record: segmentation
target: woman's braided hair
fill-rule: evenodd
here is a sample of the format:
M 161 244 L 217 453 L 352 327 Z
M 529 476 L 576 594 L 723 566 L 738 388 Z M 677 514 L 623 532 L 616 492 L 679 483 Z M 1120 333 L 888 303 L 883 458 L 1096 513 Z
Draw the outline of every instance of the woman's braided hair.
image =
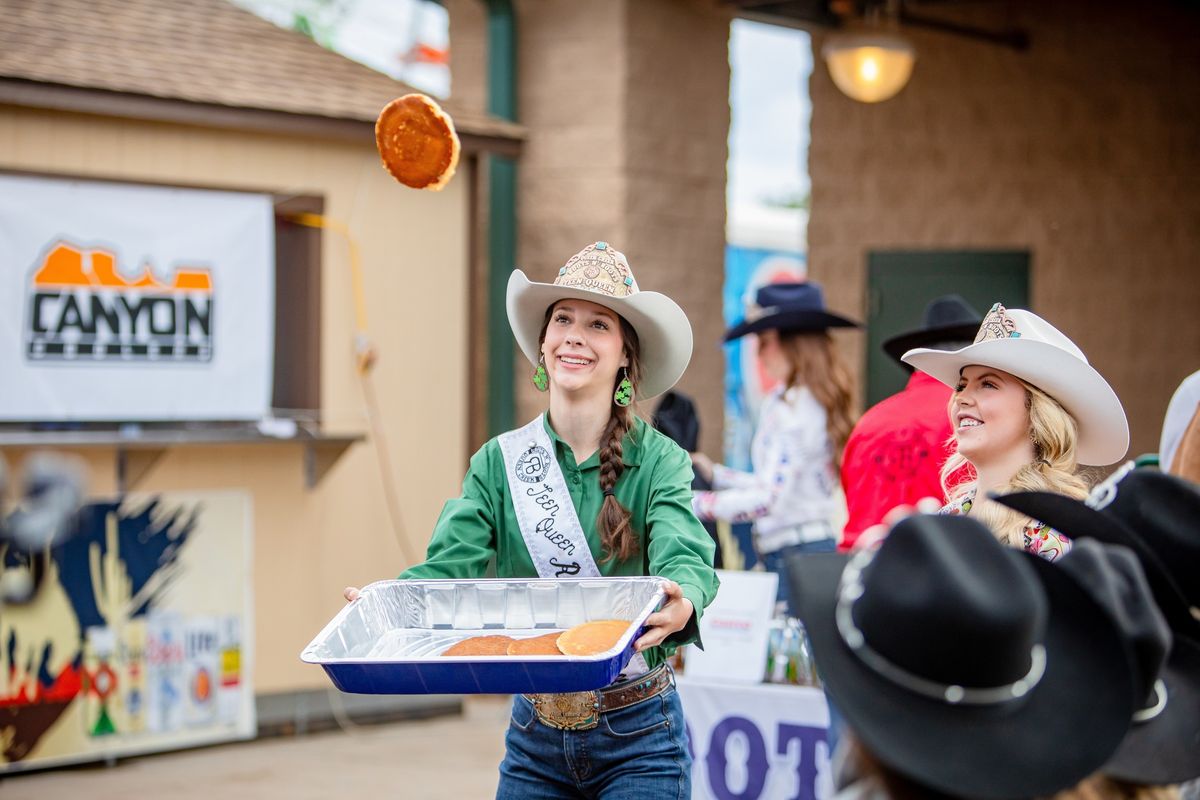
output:
M 620 503 L 612 492 L 623 471 L 623 445 L 626 434 L 633 428 L 635 415 L 633 406 L 620 407 L 614 402 L 611 407 L 611 415 L 601 436 L 599 452 L 600 468 L 600 486 L 605 495 L 596 522 L 603 549 L 602 564 L 613 560 L 624 561 L 638 554 L 640 549 L 638 532 L 633 528 L 631 512 Z M 612 388 L 614 392 L 622 379 L 627 375 L 634 388 L 635 399 L 641 376 L 640 345 L 635 329 L 623 318 L 618 315 L 625 353 L 629 363 L 627 367 L 617 373 Z M 539 349 L 544 339 L 554 306 L 547 309 L 539 340 Z

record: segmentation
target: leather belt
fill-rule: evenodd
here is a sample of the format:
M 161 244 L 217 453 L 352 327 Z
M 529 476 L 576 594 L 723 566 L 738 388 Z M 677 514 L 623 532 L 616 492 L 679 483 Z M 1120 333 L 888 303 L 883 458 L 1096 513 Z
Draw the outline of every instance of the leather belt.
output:
M 673 674 L 665 663 L 636 679 L 598 690 L 569 693 L 543 694 L 529 694 L 524 696 L 530 701 L 539 720 L 549 727 L 562 730 L 586 730 L 594 728 L 598 725 L 600 714 L 619 710 L 659 695 L 674 684 Z

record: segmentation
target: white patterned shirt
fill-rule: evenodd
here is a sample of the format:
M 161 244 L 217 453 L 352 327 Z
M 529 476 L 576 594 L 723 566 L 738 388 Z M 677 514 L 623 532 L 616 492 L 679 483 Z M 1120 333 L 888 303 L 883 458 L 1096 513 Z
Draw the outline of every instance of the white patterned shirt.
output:
M 764 401 L 751 449 L 752 472 L 744 472 L 714 464 L 713 491 L 696 492 L 692 506 L 700 520 L 720 519 L 735 523 L 753 521 L 757 546 L 760 552 L 769 553 L 791 544 L 833 537 L 832 530 L 822 536 L 820 525 L 828 528 L 836 508 L 837 476 L 826 426 L 826 411 L 806 387 L 793 387 L 785 391 L 781 388 L 771 393 Z

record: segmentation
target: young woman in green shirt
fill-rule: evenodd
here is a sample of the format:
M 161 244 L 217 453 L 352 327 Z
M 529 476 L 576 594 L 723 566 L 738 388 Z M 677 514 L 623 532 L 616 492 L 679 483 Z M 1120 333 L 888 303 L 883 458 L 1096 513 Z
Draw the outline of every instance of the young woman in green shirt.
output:
M 717 591 L 713 543 L 691 510 L 692 467 L 688 454 L 633 413 L 630 401 L 653 397 L 671 388 L 686 369 L 692 350 L 692 329 L 680 307 L 663 294 L 639 291 L 625 255 L 598 241 L 566 261 L 553 283 L 533 283 L 518 269 L 510 276 L 506 307 L 514 335 L 534 368 L 533 383 L 549 395 L 549 411 L 523 428 L 488 441 L 473 457 L 460 496 L 446 503 L 429 544 L 426 561 L 405 571 L 400 578 L 480 578 L 494 558 L 498 577 L 657 576 L 665 578 L 667 602 L 647 619 L 635 656 L 616 683 L 597 692 L 515 697 L 496 798 L 691 797 L 691 761 L 680 703 L 666 659 L 677 646 L 698 640 L 698 619 Z M 533 470 L 569 495 L 573 514 L 558 515 L 556 532 L 532 523 L 526 490 L 515 504 L 513 488 L 540 487 L 519 474 Z

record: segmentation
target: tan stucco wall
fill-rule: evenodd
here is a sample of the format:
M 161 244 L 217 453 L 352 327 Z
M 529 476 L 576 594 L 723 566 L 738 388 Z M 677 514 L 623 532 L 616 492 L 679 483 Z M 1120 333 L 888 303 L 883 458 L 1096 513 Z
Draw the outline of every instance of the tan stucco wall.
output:
M 457 178 L 441 193 L 418 192 L 401 187 L 383 172 L 370 139 L 361 144 L 254 134 L 0 107 L 0 168 L 325 196 L 327 215 L 349 225 L 361 249 L 370 333 L 381 354 L 373 379 L 410 550 L 420 556 L 444 499 L 458 493 L 465 464 L 467 195 L 471 169 L 464 162 Z M 374 440 L 353 447 L 314 490 L 304 488 L 302 449 L 295 445 L 176 448 L 160 460 L 137 490 L 245 488 L 254 501 L 255 688 L 259 693 L 329 685 L 321 669 L 300 663 L 298 653 L 342 604 L 341 587 L 394 576 L 406 565 L 388 520 Z M 354 314 L 346 240 L 328 233 L 323 242 L 322 353 L 321 398 L 327 432 L 367 433 L 363 394 L 353 363 Z M 91 466 L 93 491 L 106 494 L 115 488 L 112 453 L 83 451 Z
M 730 17 L 727 9 L 706 0 L 618 0 L 585 3 L 572 0 L 516 0 L 519 122 L 529 130 L 518 168 L 518 264 L 535 280 L 550 280 L 565 260 L 589 242 L 606 239 L 628 256 L 641 288 L 664 292 L 678 302 L 691 319 L 695 341 L 694 357 L 678 388 L 696 398 L 701 416 L 703 448 L 715 455 L 721 453 L 723 372 L 721 294 L 724 274 L 725 172 L 729 120 L 727 47 Z M 449 0 L 455 102 L 480 107 L 485 103 L 486 21 L 481 5 L 473 0 Z M 529 382 L 530 366 L 517 354 L 518 418 L 528 419 L 545 405 Z M 658 400 L 640 404 L 648 415 Z
M 1172 390 L 1185 375 L 1200 367 L 1200 108 L 1199 16 L 1174 3 L 1132 4 L 1105 1 L 1079 6 L 1028 1 L 1012 3 L 1012 22 L 1029 30 L 1033 47 L 1024 54 L 962 38 L 906 28 L 920 55 L 910 83 L 897 98 L 875 105 L 859 104 L 839 94 L 819 56 L 810 84 L 813 110 L 809 165 L 812 182 L 812 212 L 808 231 L 810 275 L 826 284 L 832 306 L 866 313 L 866 254 L 873 249 L 1029 249 L 1032 307 L 1071 336 L 1112 384 L 1126 407 L 1132 430 L 1131 455 L 1156 451 L 1163 412 Z M 1009 20 L 992 4 L 956 15 L 948 4 L 938 15 L 994 29 Z M 855 339 L 855 364 L 864 364 L 862 337 Z M 824 37 L 814 34 L 813 51 L 819 55 Z

